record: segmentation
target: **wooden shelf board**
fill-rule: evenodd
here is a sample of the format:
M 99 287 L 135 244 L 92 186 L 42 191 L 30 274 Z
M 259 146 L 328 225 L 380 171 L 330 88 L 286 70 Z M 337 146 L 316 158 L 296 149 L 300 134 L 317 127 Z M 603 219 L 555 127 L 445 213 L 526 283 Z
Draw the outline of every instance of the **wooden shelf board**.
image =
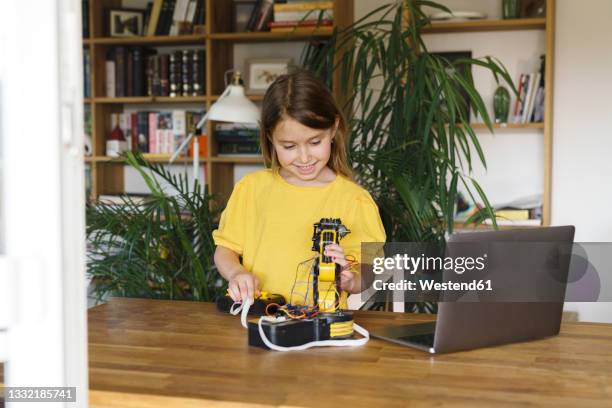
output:
M 201 44 L 203 45 L 207 37 L 205 34 L 193 34 L 191 35 L 163 36 L 144 36 L 122 37 L 101 37 L 83 40 L 84 44 L 115 45 L 129 45 L 152 44 L 167 44 L 171 45 L 178 44 Z
M 209 35 L 210 39 L 215 40 L 219 40 L 239 42 L 250 42 L 273 41 L 283 40 L 292 41 L 303 41 L 315 37 L 330 37 L 333 31 L 325 30 L 318 30 L 314 29 L 311 31 L 287 32 L 262 32 L 214 33 Z
M 95 156 L 91 158 L 90 157 L 90 161 L 95 161 L 99 163 L 123 163 L 125 160 L 121 158 L 117 158 L 108 156 Z M 151 162 L 160 163 L 164 163 L 168 164 L 169 159 L 171 155 L 167 155 L 162 157 L 144 157 L 147 161 Z M 172 165 L 181 164 L 192 164 L 192 157 L 179 157 Z M 199 161 L 201 164 L 205 163 L 209 159 L 206 157 L 200 157 Z
M 114 104 L 134 104 L 157 103 L 205 103 L 207 100 L 207 96 L 176 97 L 148 96 L 144 96 L 140 97 L 97 97 L 92 99 L 97 103 Z
M 84 98 L 83 101 L 85 103 L 92 103 L 92 98 Z
M 514 129 L 544 129 L 544 125 L 543 121 L 538 123 L 534 123 L 516 124 L 512 123 L 502 124 L 494 124 L 492 128 L 502 130 L 507 129 L 509 130 Z M 484 123 L 473 123 L 469 125 L 474 129 L 488 129 Z
M 264 162 L 263 156 L 241 156 L 236 155 L 232 156 L 215 156 L 208 159 L 213 163 L 228 163 L 249 164 L 263 164 Z
M 422 32 L 427 34 L 432 33 L 448 33 L 467 32 L 490 31 L 506 31 L 521 30 L 546 29 L 546 18 L 525 18 L 523 19 L 493 20 L 483 20 L 452 22 L 436 22 L 429 26 L 423 28 Z

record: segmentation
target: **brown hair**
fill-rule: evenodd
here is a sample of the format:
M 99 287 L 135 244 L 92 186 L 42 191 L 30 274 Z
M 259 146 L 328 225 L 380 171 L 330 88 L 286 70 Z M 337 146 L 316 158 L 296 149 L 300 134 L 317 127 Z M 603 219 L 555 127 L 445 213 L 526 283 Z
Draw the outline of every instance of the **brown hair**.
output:
M 272 134 L 278 123 L 286 116 L 291 118 L 303 125 L 315 129 L 331 129 L 338 118 L 338 127 L 331 146 L 330 161 L 326 164 L 336 173 L 352 179 L 352 172 L 347 159 L 347 133 L 346 122 L 330 91 L 317 77 L 307 71 L 299 70 L 292 73 L 280 76 L 271 84 L 266 93 L 263 100 L 261 120 L 260 141 L 263 155 L 267 166 L 278 168 L 278 159 L 272 143 Z

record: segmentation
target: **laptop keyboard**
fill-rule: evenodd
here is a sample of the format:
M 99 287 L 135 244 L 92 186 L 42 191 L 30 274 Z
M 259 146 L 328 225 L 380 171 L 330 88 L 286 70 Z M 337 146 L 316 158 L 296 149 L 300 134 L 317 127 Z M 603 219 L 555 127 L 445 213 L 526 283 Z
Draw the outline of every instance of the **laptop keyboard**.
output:
M 429 347 L 433 347 L 434 341 L 434 333 L 429 334 L 413 335 L 398 337 L 398 340 L 400 340 L 408 342 L 426 346 Z

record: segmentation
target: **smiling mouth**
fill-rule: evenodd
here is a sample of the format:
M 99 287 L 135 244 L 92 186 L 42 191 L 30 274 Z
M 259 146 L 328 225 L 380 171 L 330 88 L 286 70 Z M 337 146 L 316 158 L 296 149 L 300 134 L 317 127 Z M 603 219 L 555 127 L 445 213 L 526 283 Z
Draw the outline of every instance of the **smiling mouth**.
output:
M 315 163 L 308 165 L 295 165 L 301 173 L 308 173 L 314 170 L 315 168 Z

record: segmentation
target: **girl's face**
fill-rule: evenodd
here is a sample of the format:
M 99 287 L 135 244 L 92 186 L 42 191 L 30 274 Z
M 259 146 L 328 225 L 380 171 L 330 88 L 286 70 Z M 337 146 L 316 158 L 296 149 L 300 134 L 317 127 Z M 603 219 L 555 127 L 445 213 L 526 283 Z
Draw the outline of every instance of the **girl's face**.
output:
M 320 181 L 321 172 L 325 169 L 330 158 L 331 150 L 331 144 L 338 125 L 337 122 L 332 128 L 325 130 L 310 128 L 301 124 L 290 117 L 287 117 L 279 122 L 275 128 L 272 137 L 272 144 L 277 155 L 280 166 L 300 181 L 309 182 Z

